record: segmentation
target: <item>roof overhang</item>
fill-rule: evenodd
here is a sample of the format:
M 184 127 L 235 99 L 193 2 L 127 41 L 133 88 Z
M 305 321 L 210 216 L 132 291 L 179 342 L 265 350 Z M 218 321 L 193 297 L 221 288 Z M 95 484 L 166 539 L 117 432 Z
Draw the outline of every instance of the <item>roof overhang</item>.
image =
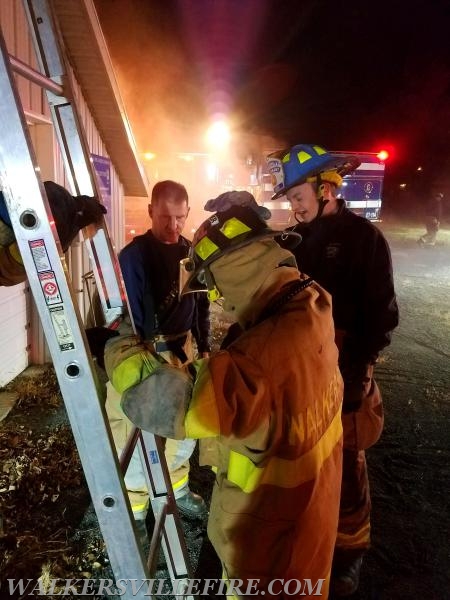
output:
M 149 183 L 139 159 L 134 139 L 115 77 L 110 57 L 94 5 L 92 0 L 53 0 L 53 6 L 65 44 L 67 55 L 97 128 L 116 171 L 124 187 L 124 195 L 145 197 L 149 195 Z

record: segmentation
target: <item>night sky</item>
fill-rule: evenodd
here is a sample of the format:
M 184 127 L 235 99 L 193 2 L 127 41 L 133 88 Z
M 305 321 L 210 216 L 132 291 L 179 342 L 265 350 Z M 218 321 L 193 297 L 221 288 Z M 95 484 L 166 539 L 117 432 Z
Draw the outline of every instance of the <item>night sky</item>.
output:
M 199 131 L 218 112 L 225 112 L 232 120 L 236 131 L 274 136 L 288 143 L 315 142 L 334 150 L 376 151 L 383 147 L 391 150 L 391 170 L 404 175 L 420 166 L 431 175 L 450 163 L 450 2 L 437 0 L 376 0 L 152 0 L 95 0 L 139 149 L 163 151 L 171 145 L 179 144 L 178 151 L 193 151 Z

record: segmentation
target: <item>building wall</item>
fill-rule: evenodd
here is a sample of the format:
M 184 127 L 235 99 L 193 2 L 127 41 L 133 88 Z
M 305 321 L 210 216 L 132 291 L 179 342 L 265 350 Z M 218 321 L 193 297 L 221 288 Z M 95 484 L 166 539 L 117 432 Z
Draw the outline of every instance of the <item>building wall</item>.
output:
M 50 360 L 44 336 L 28 285 L 24 283 L 13 287 L 0 289 L 0 328 L 4 342 L 0 347 L 0 387 L 10 381 L 30 363 L 41 363 Z M 51 121 L 49 109 L 45 93 L 40 87 L 19 75 L 15 75 L 19 93 L 30 131 L 31 137 L 43 180 L 52 179 L 68 188 L 63 162 Z M 9 54 L 38 70 L 37 62 L 28 29 L 28 25 L 22 4 L 19 0 L 0 0 L 0 24 Z M 92 270 L 87 254 L 82 246 L 81 239 L 75 242 L 67 253 L 67 261 L 82 320 L 86 317 L 89 307 L 87 288 L 90 284 L 82 277 Z M 110 231 L 114 246 L 119 250 L 124 244 L 123 188 L 111 163 L 111 199 L 108 219 L 111 224 Z M 108 158 L 106 150 L 79 87 L 71 73 L 78 108 L 85 131 L 90 152 Z

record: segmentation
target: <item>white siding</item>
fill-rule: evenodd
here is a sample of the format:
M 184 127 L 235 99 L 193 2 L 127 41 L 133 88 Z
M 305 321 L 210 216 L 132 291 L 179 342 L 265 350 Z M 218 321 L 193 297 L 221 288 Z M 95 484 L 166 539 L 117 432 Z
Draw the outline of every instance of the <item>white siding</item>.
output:
M 50 360 L 44 336 L 28 286 L 23 284 L 8 288 L 0 288 L 0 329 L 2 333 L 2 342 L 0 346 L 0 386 L 7 383 L 28 366 L 29 362 L 40 363 Z M 21 99 L 31 130 L 31 135 L 38 161 L 41 166 L 43 179 L 52 179 L 68 188 L 63 163 L 55 135 L 45 133 L 43 137 L 39 127 L 48 127 L 50 113 L 45 94 L 39 87 L 20 76 L 15 75 Z M 0 0 L 0 21 L 4 37 L 10 54 L 37 69 L 37 62 L 34 53 L 22 4 L 19 0 Z M 78 304 L 82 318 L 86 316 L 89 304 L 86 290 L 81 276 L 91 270 L 87 254 L 81 249 L 80 244 L 76 242 L 68 253 L 69 272 L 74 275 L 73 286 L 79 299 Z M 113 165 L 111 165 L 111 237 L 116 248 L 120 249 L 124 243 L 124 214 L 123 189 Z M 77 103 L 86 132 L 90 152 L 107 157 L 103 143 L 78 86 L 74 80 Z
M 0 366 L 0 387 L 5 385 L 25 369 L 28 365 L 28 355 L 27 348 L 28 344 L 27 311 L 27 295 L 24 291 L 27 286 L 24 283 L 10 288 L 0 287 L 0 310 L 1 320 L 0 325 L 1 329 Z

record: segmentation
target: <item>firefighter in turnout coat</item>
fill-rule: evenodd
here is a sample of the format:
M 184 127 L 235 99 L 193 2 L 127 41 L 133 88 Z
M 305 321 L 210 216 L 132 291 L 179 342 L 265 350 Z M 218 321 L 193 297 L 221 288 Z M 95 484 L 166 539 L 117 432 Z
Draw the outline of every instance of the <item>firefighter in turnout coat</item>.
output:
M 275 579 L 311 579 L 312 589 L 300 587 L 297 594 L 303 598 L 316 597 L 317 590 L 327 598 L 333 550 L 337 531 L 342 459 L 342 432 L 341 409 L 343 384 L 339 369 L 329 294 L 313 280 L 298 271 L 292 253 L 279 246 L 263 217 L 267 216 L 248 192 L 228 192 L 209 202 L 206 208 L 217 212 L 203 223 L 195 234 L 191 256 L 181 262 L 186 278 L 182 293 L 206 288 L 211 301 L 223 298 L 224 308 L 235 316 L 243 331 L 227 348 L 179 368 L 164 364 L 151 345 L 133 336 L 114 338 L 106 344 L 105 365 L 112 384 L 122 394 L 122 409 L 138 427 L 164 437 L 179 439 L 189 436 L 208 443 L 201 460 L 217 468 L 207 533 L 222 563 L 225 579 L 238 578 L 244 580 L 259 579 L 258 589 L 269 595 L 274 591 L 268 583 Z
M 302 235 L 304 241 L 293 251 L 300 269 L 312 277 L 331 294 L 337 344 L 340 350 L 339 363 L 344 382 L 343 421 L 344 434 L 343 475 L 339 527 L 333 566 L 332 587 L 335 595 L 344 596 L 353 594 L 358 587 L 362 556 L 370 545 L 370 513 L 371 505 L 365 455 L 365 450 L 377 441 L 383 429 L 383 411 L 380 391 L 373 377 L 374 366 L 380 353 L 390 342 L 392 332 L 398 323 L 398 310 L 394 288 L 392 265 L 389 246 L 381 231 L 370 222 L 347 209 L 344 200 L 336 196 L 344 175 L 359 167 L 360 162 L 357 156 L 330 153 L 318 145 L 299 144 L 290 149 L 268 157 L 269 167 L 274 177 L 274 199 L 286 194 L 298 224 L 292 229 Z

